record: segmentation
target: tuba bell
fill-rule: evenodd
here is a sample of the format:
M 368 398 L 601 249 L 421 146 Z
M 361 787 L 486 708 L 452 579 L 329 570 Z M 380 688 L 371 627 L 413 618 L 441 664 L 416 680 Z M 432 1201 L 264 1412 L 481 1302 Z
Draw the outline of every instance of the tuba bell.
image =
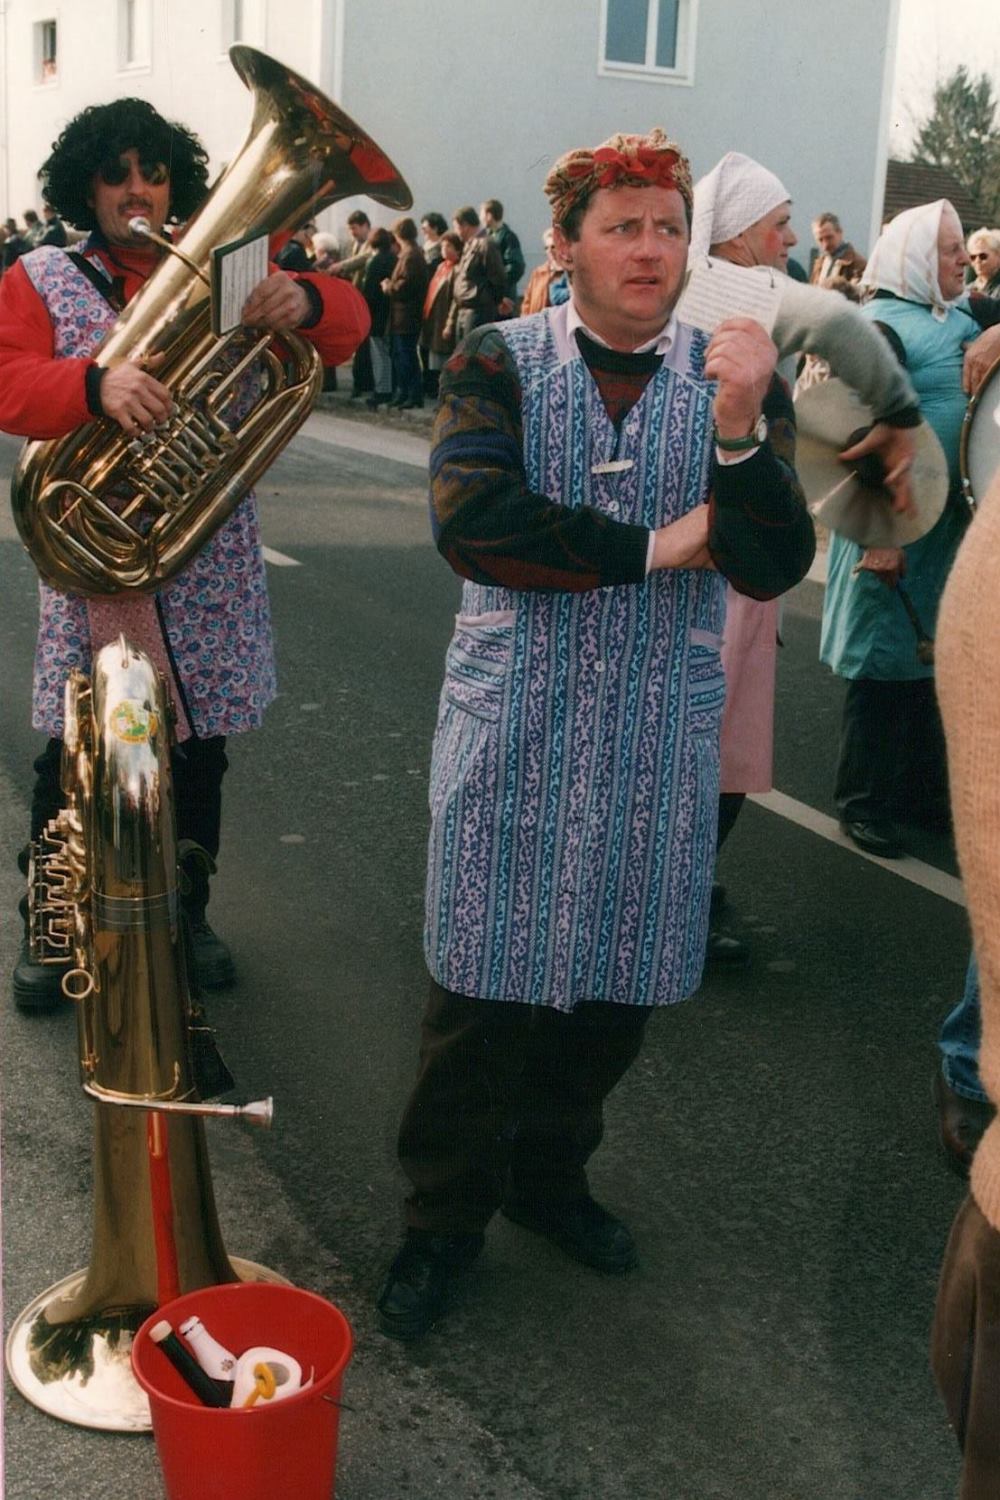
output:
M 254 48 L 231 47 L 232 65 L 254 96 L 254 114 L 246 140 L 175 247 L 161 241 L 170 252 L 122 314 L 96 357 L 100 366 L 157 357 L 156 376 L 173 394 L 175 412 L 160 429 L 131 439 L 110 421 L 92 420 L 64 438 L 27 443 L 11 484 L 16 527 L 42 578 L 57 589 L 89 595 L 158 591 L 192 560 L 307 417 L 322 382 L 322 364 L 313 347 L 299 336 L 243 329 L 222 337 L 211 329 L 213 251 L 248 237 L 279 232 L 347 196 L 364 194 L 390 207 L 406 209 L 413 199 L 389 157 L 351 120 L 301 76 Z
M 205 1115 L 233 1116 L 266 1126 L 271 1120 L 271 1099 L 240 1105 L 203 1101 L 197 1084 L 193 1039 L 199 1018 L 188 990 L 178 904 L 178 871 L 164 687 L 148 658 L 121 639 L 97 652 L 90 680 L 76 671 L 67 683 L 63 783 L 67 803 L 33 848 L 29 901 L 33 955 L 64 967 L 63 992 L 76 1001 L 83 1091 L 94 1101 L 94 1225 L 90 1264 L 37 1296 L 14 1322 L 7 1341 L 7 1363 L 14 1383 L 33 1404 L 71 1423 L 111 1430 L 142 1430 L 149 1426 L 148 1403 L 130 1372 L 131 1337 L 154 1308 L 191 1289 L 239 1280 L 282 1279 L 254 1262 L 227 1257 L 216 1213 L 203 1121 Z

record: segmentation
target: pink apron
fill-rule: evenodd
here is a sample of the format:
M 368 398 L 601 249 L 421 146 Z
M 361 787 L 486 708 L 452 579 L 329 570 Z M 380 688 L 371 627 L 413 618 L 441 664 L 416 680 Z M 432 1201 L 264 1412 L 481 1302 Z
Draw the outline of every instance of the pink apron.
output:
M 722 722 L 720 792 L 766 792 L 773 787 L 773 730 L 779 601 L 755 601 L 728 587 L 726 616 L 721 657 L 726 679 L 726 699 Z

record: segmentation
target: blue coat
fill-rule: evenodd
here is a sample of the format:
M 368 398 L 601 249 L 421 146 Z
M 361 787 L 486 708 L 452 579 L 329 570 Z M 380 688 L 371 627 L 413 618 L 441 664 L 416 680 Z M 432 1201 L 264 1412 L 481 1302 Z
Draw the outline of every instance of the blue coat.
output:
M 949 309 L 942 322 L 935 319 L 930 307 L 889 297 L 874 299 L 863 308 L 864 315 L 892 327 L 906 350 L 908 372 L 920 399 L 922 414 L 940 439 L 949 465 L 950 495 L 943 514 L 931 532 L 904 549 L 908 567 L 903 582 L 927 634 L 933 638 L 940 598 L 968 521 L 968 510 L 960 495 L 959 442 L 967 401 L 961 387 L 964 344 L 979 335 L 979 324 L 961 304 Z M 912 680 L 933 676 L 933 666 L 917 662 L 915 633 L 900 599 L 870 572 L 852 573 L 863 549 L 835 535 L 830 542 L 820 657 L 837 674 L 849 679 Z

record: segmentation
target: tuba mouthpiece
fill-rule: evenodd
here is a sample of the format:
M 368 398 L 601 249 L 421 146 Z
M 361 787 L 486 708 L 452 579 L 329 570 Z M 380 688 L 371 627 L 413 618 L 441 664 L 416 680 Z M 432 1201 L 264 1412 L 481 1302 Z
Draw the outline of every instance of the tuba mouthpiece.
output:
M 128 222 L 128 228 L 130 233 L 134 236 L 142 238 L 151 236 L 151 226 L 148 219 L 143 216 L 137 216 L 132 218 Z

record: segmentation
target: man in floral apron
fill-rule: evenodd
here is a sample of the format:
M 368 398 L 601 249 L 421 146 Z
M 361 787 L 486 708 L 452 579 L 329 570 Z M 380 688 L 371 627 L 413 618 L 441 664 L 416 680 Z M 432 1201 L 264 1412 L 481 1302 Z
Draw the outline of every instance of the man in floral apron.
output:
M 101 369 L 93 352 L 167 252 L 130 232 L 130 219 L 142 215 L 158 235 L 169 218 L 186 221 L 205 197 L 208 157 L 194 134 L 165 120 L 145 100 L 125 99 L 84 110 L 66 126 L 40 173 L 46 200 L 67 222 L 90 233 L 77 253 L 50 246 L 25 254 L 0 283 L 0 429 L 32 438 L 58 438 L 98 416 L 118 424 L 131 437 L 149 430 L 171 413 L 171 391 L 136 362 Z M 218 853 L 226 736 L 258 727 L 275 692 L 274 653 L 256 502 L 250 493 L 190 565 L 157 595 L 88 599 L 40 585 L 40 622 L 36 654 L 32 724 L 49 738 L 35 765 L 30 834 L 35 839 L 63 802 L 59 778 L 65 680 L 73 668 L 89 672 L 93 651 L 122 632 L 148 653 L 165 676 L 176 716 L 177 744 L 172 758 L 178 833 L 182 848 L 182 899 L 191 929 L 196 977 L 203 985 L 222 986 L 235 977 L 230 952 L 205 920 L 209 876 Z M 278 332 L 296 329 L 314 343 L 326 365 L 344 362 L 368 332 L 368 313 L 362 298 L 349 283 L 326 276 L 290 276 L 273 268 L 245 303 L 244 323 Z M 61 969 L 33 964 L 25 942 L 13 978 L 14 1000 L 22 1010 L 48 1010 L 59 1000 Z
M 700 981 L 707 929 L 718 793 L 719 724 L 725 691 L 719 653 L 727 576 L 758 598 L 780 593 L 802 578 L 813 556 L 814 534 L 792 471 L 763 435 L 760 404 L 777 354 L 762 326 L 731 318 L 708 340 L 672 316 L 685 270 L 692 196 L 689 168 L 678 147 L 657 130 L 564 155 L 547 178 L 557 252 L 573 283 L 568 304 L 473 333 L 446 366 L 431 462 L 432 514 L 438 550 L 467 581 L 448 656 L 432 759 L 425 951 L 431 979 L 417 1083 L 403 1116 L 398 1151 L 410 1184 L 406 1238 L 378 1298 L 379 1326 L 392 1337 L 417 1338 L 441 1312 L 450 1275 L 476 1258 L 496 1209 L 598 1271 L 624 1273 L 637 1263 L 636 1247 L 628 1227 L 590 1196 L 585 1165 L 602 1137 L 602 1102 L 638 1054 L 651 1009 L 689 997 Z

